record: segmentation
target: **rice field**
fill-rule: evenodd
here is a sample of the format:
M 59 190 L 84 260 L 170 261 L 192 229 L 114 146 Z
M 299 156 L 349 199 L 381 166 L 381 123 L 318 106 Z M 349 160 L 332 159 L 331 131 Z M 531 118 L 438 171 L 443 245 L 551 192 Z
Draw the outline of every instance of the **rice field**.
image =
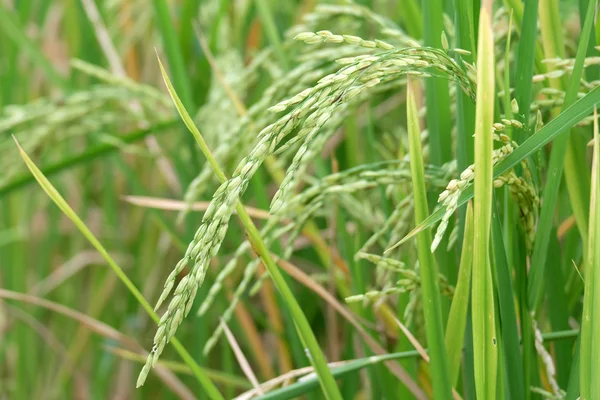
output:
M 600 399 L 600 141 L 596 106 L 600 101 L 600 33 L 596 0 L 290 0 L 0 0 L 0 399 L 442 399 Z

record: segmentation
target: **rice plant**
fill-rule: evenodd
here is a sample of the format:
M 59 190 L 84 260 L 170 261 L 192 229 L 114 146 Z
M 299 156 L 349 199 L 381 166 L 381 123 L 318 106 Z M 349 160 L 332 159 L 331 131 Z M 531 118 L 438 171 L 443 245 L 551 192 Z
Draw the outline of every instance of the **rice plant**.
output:
M 600 359 L 598 309 L 600 146 L 596 106 L 600 101 L 600 64 L 596 0 L 512 0 L 252 1 L 27 0 L 0 4 L 0 305 L 0 398 L 64 398 L 357 399 L 600 399 Z

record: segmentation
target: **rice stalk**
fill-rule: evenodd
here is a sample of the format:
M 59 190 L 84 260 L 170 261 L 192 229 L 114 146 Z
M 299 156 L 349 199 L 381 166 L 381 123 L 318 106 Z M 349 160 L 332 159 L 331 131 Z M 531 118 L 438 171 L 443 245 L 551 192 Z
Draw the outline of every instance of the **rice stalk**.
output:
M 156 308 L 164 301 L 174 286 L 174 274 L 181 272 L 182 267 L 190 260 L 194 260 L 195 264 L 191 272 L 180 281 L 166 311 L 161 318 L 154 340 L 154 347 L 138 380 L 143 384 L 149 368 L 155 365 L 167 342 L 172 339 L 178 326 L 191 309 L 197 289 L 203 282 L 207 264 L 216 254 L 224 237 L 228 222 L 234 207 L 246 229 L 254 251 L 259 255 L 284 299 L 292 314 L 300 337 L 310 352 L 309 358 L 316 370 L 325 396 L 330 399 L 341 399 L 341 395 L 328 368 L 323 354 L 303 312 L 274 262 L 257 229 L 238 198 L 247 184 L 242 177 L 249 174 L 252 168 L 261 162 L 267 150 L 266 143 L 259 144 L 252 153 L 243 160 L 241 171 L 237 170 L 232 178 L 228 180 L 208 148 L 206 143 L 179 99 L 159 59 L 159 64 L 167 87 L 179 113 L 196 140 L 205 156 L 219 178 L 223 183 L 213 197 L 212 201 L 204 215 L 202 223 L 182 260 L 176 265 L 174 271 L 168 277 L 163 291 L 157 303 Z
M 496 398 L 496 381 L 498 354 L 495 323 L 495 315 L 489 250 L 493 183 L 493 160 L 492 139 L 494 96 L 493 34 L 490 19 L 491 1 L 481 5 L 479 25 L 477 97 L 476 107 L 474 185 L 475 189 L 474 204 L 474 228 L 472 282 L 472 316 L 475 383 L 478 398 Z
M 159 318 L 147 301 L 121 268 L 108 253 L 102 245 L 85 224 L 77 215 L 60 194 L 37 167 L 24 151 L 19 147 L 20 154 L 30 170 L 40 185 L 48 195 L 67 217 L 69 217 L 81 232 L 103 257 L 117 276 L 125 285 L 148 314 L 156 323 L 159 323 Z M 223 398 L 216 387 L 201 369 L 180 342 L 174 337 L 172 342 L 176 350 L 188 365 L 208 396 L 212 399 L 218 400 Z M 145 367 L 139 375 L 145 379 L 149 371 L 148 367 Z
M 437 266 L 430 250 L 431 244 L 431 232 L 425 231 L 417 236 L 417 243 L 420 267 L 421 285 L 423 296 L 426 300 L 424 304 L 425 324 L 430 355 L 430 362 L 433 378 L 434 398 L 439 399 L 449 399 L 452 395 L 452 387 L 450 379 L 446 349 L 443 339 L 443 331 L 441 309 L 439 294 L 439 286 L 437 278 Z M 426 218 L 428 214 L 425 186 L 423 177 L 424 171 L 421 151 L 420 132 L 415 99 L 409 80 L 407 95 L 407 123 L 409 135 L 409 143 L 415 205 L 415 220 L 417 224 Z
M 598 295 L 599 279 L 598 268 L 600 264 L 600 249 L 596 242 L 600 228 L 600 214 L 599 209 L 600 198 L 599 194 L 600 184 L 599 162 L 600 158 L 600 141 L 598 131 L 597 113 L 595 109 L 594 114 L 595 119 L 594 130 L 593 155 L 590 208 L 589 239 L 588 243 L 589 247 L 586 263 L 582 321 L 581 330 L 580 357 L 580 391 L 581 399 L 592 399 L 600 394 L 600 383 L 597 378 L 600 371 L 600 362 L 598 359 L 600 346 L 595 339 L 600 331 L 600 323 L 596 317 L 600 308 L 600 295 Z
M 465 332 L 471 280 L 473 249 L 473 209 L 472 202 L 468 202 L 463 240 L 463 244 L 456 288 L 454 294 L 449 312 L 445 335 L 445 342 L 448 353 L 449 368 L 451 376 L 451 383 L 455 385 L 459 375 L 459 369 L 463 346 L 456 345 L 456 338 L 463 338 Z

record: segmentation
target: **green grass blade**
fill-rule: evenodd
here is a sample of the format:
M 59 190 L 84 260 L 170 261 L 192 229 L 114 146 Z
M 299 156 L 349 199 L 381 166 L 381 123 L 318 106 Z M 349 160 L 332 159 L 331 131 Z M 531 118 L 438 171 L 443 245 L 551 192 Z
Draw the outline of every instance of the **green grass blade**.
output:
M 429 141 L 429 164 L 440 165 L 453 159 L 452 148 L 452 137 L 448 133 L 448 128 L 453 123 L 450 111 L 449 85 L 447 80 L 437 77 L 425 79 L 425 91 L 426 119 Z M 427 46 L 442 49 L 442 34 L 444 34 L 444 0 L 429 0 L 421 2 L 423 24 L 426 28 L 423 32 L 423 43 Z M 447 240 L 445 237 L 436 254 L 437 268 L 453 281 L 456 276 L 456 265 L 448 261 L 456 258 L 451 250 L 447 252 Z M 444 320 L 448 311 L 448 302 L 442 298 L 442 313 Z
M 569 329 L 570 312 L 568 306 L 568 298 L 565 291 L 565 285 L 566 279 L 561 260 L 561 252 L 565 252 L 569 255 L 574 254 L 563 247 L 562 248 L 555 232 L 552 232 L 549 250 L 549 260 L 554 260 L 548 263 L 548 271 L 545 275 L 546 293 L 545 297 L 547 302 L 546 306 L 548 310 L 552 310 L 548 315 L 552 329 L 557 331 Z M 569 369 L 572 363 L 573 353 L 573 342 L 569 341 L 563 341 L 554 345 L 554 355 L 557 372 L 557 381 L 561 387 L 567 387 L 569 376 Z
M 330 369 L 335 378 L 341 378 L 353 372 L 376 365 L 380 364 L 387 361 L 418 357 L 420 355 L 416 349 L 409 351 L 399 352 L 378 356 L 373 356 L 349 361 L 342 366 Z M 290 385 L 277 389 L 255 398 L 257 400 L 283 400 L 297 398 L 315 389 L 318 385 L 318 380 L 313 376 L 299 381 Z
M 580 333 L 575 343 L 573 355 L 573 360 L 570 367 L 569 382 L 566 393 L 564 400 L 577 400 L 579 397 L 580 389 L 580 355 L 581 353 L 580 349 L 581 337 Z
M 211 379 L 218 383 L 231 388 L 242 390 L 248 390 L 252 389 L 252 385 L 247 378 L 241 376 L 218 370 L 212 369 L 202 368 Z M 117 347 L 110 346 L 105 348 L 108 352 L 113 353 L 125 359 L 138 363 L 145 363 L 145 357 L 139 354 Z M 166 360 L 162 360 L 157 363 L 174 372 L 185 374 L 192 374 L 188 366 L 179 362 Z
M 118 152 L 120 148 L 111 143 L 103 143 L 90 148 L 79 154 L 67 157 L 57 162 L 39 167 L 43 174 L 48 177 L 63 171 L 67 171 L 76 166 L 90 162 L 96 159 L 110 155 L 114 152 Z M 120 143 L 125 144 L 129 144 L 134 143 L 150 135 L 162 133 L 175 126 L 180 122 L 176 120 L 170 120 L 153 125 L 147 128 L 138 130 L 122 135 L 118 137 Z M 35 182 L 35 177 L 27 173 L 25 173 L 14 178 L 0 187 L 0 196 L 7 194 Z
M 597 242 L 600 232 L 600 136 L 597 123 L 599 118 L 595 114 L 595 119 L 596 125 L 594 131 L 594 158 L 592 170 L 592 177 L 590 204 L 590 219 L 589 248 L 588 253 L 589 257 L 588 266 L 586 273 L 593 276 L 593 282 L 590 276 L 590 292 L 588 296 L 593 297 L 593 312 L 592 323 L 593 328 L 591 334 L 593 346 L 591 350 L 592 359 L 591 372 L 592 381 L 591 394 L 590 398 L 600 398 L 600 356 L 600 343 L 597 338 L 600 338 L 600 322 L 598 319 L 598 310 L 600 310 L 600 273 L 598 273 L 600 266 L 600 247 Z
M 335 378 L 342 378 L 348 374 L 388 361 L 395 360 L 399 360 L 415 358 L 421 356 L 417 350 L 397 352 L 379 356 L 373 356 L 349 361 L 343 366 L 331 368 L 331 372 Z M 289 385 L 269 392 L 256 398 L 258 400 L 282 400 L 296 398 L 308 393 L 318 387 L 319 383 L 316 377 L 312 376 Z M 578 333 L 577 329 L 558 332 L 551 332 L 543 335 L 544 341 L 550 341 L 576 337 Z
M 566 147 L 564 159 L 564 170 L 565 180 L 576 222 L 585 246 L 587 239 L 588 228 L 587 224 L 589 207 L 589 187 L 588 183 L 590 179 L 585 159 L 580 154 L 585 147 L 578 135 L 570 135 Z M 559 2 L 555 0 L 542 0 L 540 11 L 540 26 L 545 58 L 565 58 L 565 52 L 559 8 Z M 577 53 L 577 59 L 582 59 L 586 56 L 591 40 L 591 32 L 593 28 L 593 21 L 584 24 L 579 39 L 579 47 Z M 569 96 L 569 90 L 579 90 L 579 81 L 573 81 L 574 77 L 581 74 L 576 65 L 571 80 L 571 87 L 567 88 L 565 99 Z M 565 79 L 550 79 L 550 86 L 557 89 L 562 89 L 566 87 Z M 588 16 L 595 11 L 595 0 L 588 0 Z M 563 147 L 555 146 L 557 150 L 552 150 L 561 152 Z M 578 86 L 573 88 L 574 83 Z M 586 47 L 581 50 L 581 46 Z M 589 17 L 585 16 L 588 21 Z
M 52 200 L 69 219 L 73 222 L 83 235 L 101 255 L 117 276 L 123 283 L 142 307 L 157 324 L 160 319 L 151 306 L 118 264 L 114 260 L 94 235 L 39 169 L 23 150 L 19 147 L 21 156 L 32 173 L 40 185 Z M 218 390 L 190 355 L 176 338 L 172 338 L 172 343 L 178 353 L 189 367 L 207 394 L 211 399 L 218 400 L 223 399 Z
M 474 143 L 472 135 L 475 123 L 475 105 L 471 98 L 461 90 L 457 90 L 456 95 L 456 156 L 459 170 L 463 170 L 473 163 L 474 157 L 474 151 L 473 147 Z M 455 0 L 454 3 L 457 47 L 470 51 L 472 54 L 476 54 L 474 43 L 472 14 L 473 10 L 472 0 Z M 466 211 L 464 206 L 459 209 L 460 224 L 459 227 L 459 239 L 465 234 L 461 232 L 465 229 Z M 455 57 L 460 66 L 463 60 L 469 62 L 473 61 L 473 55 L 461 55 L 457 53 Z M 451 374 L 454 369 L 450 368 Z
M 596 103 L 600 102 L 600 87 L 597 87 L 562 112 L 536 133 L 532 135 L 494 168 L 494 177 L 498 177 L 515 166 L 527 157 L 554 140 L 562 134 L 566 134 L 568 130 L 581 120 L 589 115 Z M 425 220 L 418 225 L 398 243 L 386 251 L 388 251 L 404 243 L 421 231 L 431 227 L 443 217 L 445 210 L 440 208 L 435 211 Z M 465 189 L 458 202 L 459 206 L 464 205 L 474 194 L 472 186 Z
M 279 291 L 293 318 L 299 335 L 303 343 L 310 353 L 310 360 L 315 369 L 323 391 L 327 399 L 337 400 L 342 398 L 336 383 L 329 369 L 324 355 L 320 348 L 308 321 L 303 311 L 280 271 L 263 241 L 257 228 L 240 201 L 238 201 L 236 208 L 239 217 L 246 230 L 254 251 L 259 255 L 268 271 L 275 285 Z M 204 139 L 192 120 L 177 94 L 170 80 L 159 59 L 158 60 L 162 75 L 170 95 L 173 100 L 178 112 L 195 139 L 213 170 L 221 182 L 225 182 L 227 178 L 223 171 L 216 161 Z
M 180 44 L 178 40 L 174 25 L 171 20 L 171 14 L 166 0 L 153 0 L 156 19 L 163 39 L 164 47 L 173 77 L 174 86 L 181 95 L 182 100 L 187 108 L 194 108 L 191 83 L 185 69 L 184 60 L 181 50 Z
M 549 175 L 542 195 L 543 203 L 536 233 L 529 277 L 528 296 L 530 310 L 535 312 L 541 297 L 544 270 L 546 263 L 547 251 L 556 202 L 557 201 L 560 184 L 569 137 L 565 134 L 558 137 L 553 146 L 548 167 Z M 595 7 L 590 4 L 577 53 L 576 62 L 571 77 L 569 87 L 565 96 L 565 102 L 563 107 L 568 107 L 576 100 L 583 69 L 583 65 L 592 24 Z M 590 2 L 596 4 L 594 0 Z
M 476 222 L 474 226 L 472 296 L 473 337 L 475 380 L 477 397 L 481 399 L 496 399 L 497 346 L 489 250 L 490 242 L 490 231 L 493 185 L 493 173 L 492 154 L 493 148 L 492 129 L 494 110 L 494 59 L 492 26 L 490 17 L 491 1 L 487 5 L 483 5 L 480 12 L 479 27 L 477 89 L 475 139 L 474 218 Z
M 459 168 L 463 170 L 473 163 L 474 154 L 472 133 L 474 126 L 475 105 L 472 100 L 461 90 L 456 93 L 457 99 L 457 147 L 456 152 Z M 457 33 L 457 47 L 470 51 L 475 55 L 476 50 L 473 41 L 473 27 L 472 22 L 469 17 L 469 13 L 472 13 L 472 6 L 471 1 L 455 0 L 455 17 Z M 456 54 L 457 61 L 460 65 L 462 59 L 471 62 L 473 56 Z
M 210 151 L 206 142 L 194 123 L 191 117 L 187 111 L 185 105 L 177 94 L 177 90 L 171 82 L 157 53 L 158 64 L 169 93 L 174 103 L 177 110 L 188 130 L 192 133 L 193 137 L 203 153 L 207 158 L 207 160 L 214 169 L 218 179 L 222 182 L 226 181 L 227 178 L 215 159 Z
M 600 247 L 597 242 L 600 231 L 600 142 L 598 131 L 597 115 L 595 115 L 594 128 L 594 144 L 591 186 L 589 237 L 589 243 L 585 272 L 585 283 L 581 329 L 580 360 L 580 394 L 582 400 L 591 400 L 600 396 L 600 346 L 598 339 L 600 335 L 600 322 L 598 318 L 600 307 L 600 274 L 598 270 L 600 266 Z
M 271 10 L 267 0 L 255 0 L 255 4 L 256 6 L 268 38 L 275 51 L 278 60 L 284 69 L 288 69 L 288 61 L 283 50 L 281 39 Z
M 184 0 L 181 9 L 181 17 L 180 24 L 179 41 L 182 55 L 182 59 L 189 63 L 191 61 L 196 62 L 200 61 L 194 57 L 194 31 L 193 27 L 194 19 L 197 18 L 201 0 Z M 202 60 L 203 61 L 206 65 L 206 60 Z M 211 73 L 208 69 L 206 72 Z
M 516 91 L 515 95 L 523 118 L 522 122 L 529 121 L 529 113 L 532 95 L 532 79 L 534 70 L 535 56 L 535 52 L 537 40 L 537 28 L 538 0 L 525 1 L 525 3 L 517 54 L 517 61 L 515 71 L 515 85 Z M 518 139 L 524 138 L 524 135 L 519 135 Z
M 171 13 L 166 0 L 153 0 L 156 20 L 163 39 L 164 48 L 172 75 L 173 75 L 174 86 L 181 97 L 183 103 L 187 109 L 195 110 L 194 99 L 192 93 L 192 85 L 186 70 L 183 56 L 180 45 L 174 25 L 171 20 Z M 197 155 L 192 138 L 186 136 L 186 141 L 191 153 L 193 165 L 198 168 L 198 162 Z
M 595 48 L 597 40 L 596 36 L 597 30 L 597 25 L 596 22 L 592 28 L 592 35 L 590 38 L 586 55 L 587 57 L 591 57 L 595 56 L 597 51 Z M 597 79 L 600 75 L 600 66 L 595 65 L 587 67 L 585 72 L 587 81 L 591 81 Z M 579 8 L 580 24 L 582 27 L 585 23 L 585 17 L 587 14 L 587 8 L 589 5 L 589 0 L 579 0 Z
M 59 73 L 39 48 L 26 34 L 26 30 L 20 25 L 16 16 L 12 15 L 5 5 L 0 5 L 0 31 L 15 43 L 18 47 L 20 51 L 28 55 L 34 63 L 40 67 L 50 82 L 62 89 L 63 91 L 68 92 L 71 87 L 67 79 Z
M 526 391 L 523 380 L 523 368 L 518 331 L 518 323 L 513 296 L 514 291 L 512 286 L 511 275 L 503 241 L 501 222 L 495 200 L 492 212 L 492 237 L 493 269 L 495 281 L 497 284 L 497 303 L 499 307 L 500 327 L 502 335 L 502 349 L 504 355 L 502 359 L 505 365 L 505 369 L 508 389 L 510 393 L 510 398 L 524 398 Z
M 439 165 L 451 159 L 451 135 L 448 135 L 447 127 L 451 125 L 450 104 L 448 86 L 448 81 L 440 78 L 432 78 L 425 81 L 425 96 L 427 112 L 427 127 L 429 134 L 431 163 L 435 165 Z M 423 20 L 427 27 L 423 33 L 424 45 L 442 49 L 441 38 L 443 30 L 443 1 L 439 0 L 422 1 L 422 12 Z
M 421 279 L 421 287 L 423 298 L 428 300 L 423 303 L 427 341 L 430 351 L 430 364 L 432 381 L 435 399 L 447 399 L 451 398 L 452 387 L 449 373 L 447 356 L 443 336 L 443 326 L 437 268 L 434 257 L 430 250 L 431 244 L 431 231 L 423 231 L 417 237 L 418 255 Z M 410 80 L 407 84 L 407 123 L 413 187 L 415 206 L 415 219 L 417 224 L 428 216 L 427 198 L 424 176 L 423 158 L 417 107 Z
M 449 370 L 451 375 L 451 384 L 455 385 L 459 376 L 460 366 L 460 362 L 463 348 L 462 339 L 465 333 L 467 314 L 469 302 L 471 279 L 473 248 L 473 213 L 472 204 L 470 201 L 467 206 L 462 250 L 457 282 L 450 309 L 445 335 L 445 342 L 448 355 Z
M 423 27 L 420 6 L 418 0 L 405 0 L 398 3 L 398 15 L 408 34 L 412 37 L 416 39 L 420 39 L 423 34 Z

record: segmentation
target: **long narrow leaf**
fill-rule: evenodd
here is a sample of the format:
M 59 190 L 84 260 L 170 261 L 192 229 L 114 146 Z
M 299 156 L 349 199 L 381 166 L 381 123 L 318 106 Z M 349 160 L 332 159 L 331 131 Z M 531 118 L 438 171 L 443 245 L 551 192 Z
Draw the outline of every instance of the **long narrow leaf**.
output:
M 516 98 L 523 116 L 523 122 L 528 121 L 532 94 L 532 78 L 534 69 L 535 53 L 537 38 L 537 26 L 538 0 L 525 1 L 524 8 L 523 19 L 521 27 L 521 34 L 519 40 L 517 58 L 517 65 L 515 69 L 515 74 Z M 521 139 L 525 135 L 521 135 L 517 138 Z
M 439 78 L 432 78 L 425 81 L 425 95 L 427 114 L 427 126 L 429 134 L 431 164 L 440 165 L 450 159 L 451 155 L 451 136 L 447 134 L 447 127 L 450 123 L 450 112 L 448 84 L 446 80 Z M 423 7 L 422 12 L 423 21 L 427 23 L 428 28 L 423 31 L 423 37 L 425 45 L 437 48 L 442 48 L 441 40 L 443 29 L 443 0 L 429 0 L 421 2 Z
M 519 342 L 518 329 L 518 323 L 513 296 L 513 288 L 511 278 L 511 273 L 506 256 L 505 247 L 503 242 L 502 231 L 498 209 L 495 200 L 492 212 L 492 237 L 493 269 L 498 288 L 497 293 L 500 318 L 501 323 L 502 343 L 502 348 L 504 356 L 502 360 L 505 365 L 505 369 L 507 382 L 507 386 L 510 392 L 510 398 L 523 398 L 526 393 L 523 381 L 523 367 Z
M 541 297 L 543 278 L 552 223 L 566 152 L 567 154 L 568 135 L 562 135 L 555 141 L 552 151 L 548 168 L 549 172 L 542 198 L 543 202 L 534 244 L 529 278 L 528 295 L 530 310 L 535 312 Z M 583 68 L 584 61 L 591 29 L 595 7 L 590 4 L 577 53 L 576 61 L 565 98 L 564 107 L 568 107 L 576 99 Z M 596 2 L 591 0 L 591 4 Z
M 380 364 L 386 361 L 417 357 L 420 353 L 416 350 L 388 354 L 380 356 L 375 356 L 349 361 L 344 365 L 337 367 L 331 368 L 331 372 L 335 378 L 342 378 L 348 374 L 372 366 Z M 303 378 L 297 382 L 279 389 L 269 392 L 254 399 L 258 400 L 284 400 L 296 398 L 313 390 L 318 387 L 318 381 L 314 375 Z M 239 396 L 240 399 L 245 399 L 248 397 Z
M 597 87 L 562 112 L 554 119 L 533 135 L 528 138 L 523 144 L 518 147 L 494 168 L 494 178 L 503 174 L 515 166 L 528 156 L 534 153 L 541 148 L 554 140 L 562 134 L 566 134 L 568 130 L 581 120 L 589 115 L 596 103 L 600 102 L 600 87 Z M 423 230 L 429 228 L 441 220 L 445 212 L 444 208 L 438 208 L 425 220 L 419 224 L 401 240 L 386 251 L 389 251 L 410 239 Z M 458 201 L 459 206 L 463 205 L 474 196 L 473 186 L 470 186 L 464 190 Z
M 477 92 L 475 137 L 474 217 L 475 218 L 473 252 L 472 313 L 475 379 L 477 398 L 484 399 L 496 399 L 497 345 L 489 252 L 490 240 L 490 231 L 493 185 L 493 173 L 492 154 L 493 148 L 492 129 L 494 109 L 494 57 L 493 36 L 490 15 L 491 1 L 480 10 L 478 53 Z
M 600 266 L 600 247 L 597 242 L 600 231 L 600 140 L 598 132 L 598 124 L 597 115 L 595 115 L 594 124 L 594 151 L 592 171 L 591 187 L 589 237 L 589 246 L 585 272 L 585 287 L 581 328 L 580 367 L 580 394 L 582 400 L 590 400 L 600 397 L 600 344 L 597 340 L 600 336 L 600 322 L 598 318 L 600 307 L 600 274 L 598 270 Z
M 162 36 L 164 47 L 172 74 L 173 74 L 174 86 L 182 98 L 182 103 L 189 109 L 195 109 L 194 99 L 192 95 L 192 85 L 185 68 L 184 59 L 175 29 L 175 25 L 171 19 L 171 12 L 167 3 L 165 0 L 153 0 L 153 4 L 158 27 Z M 189 136 L 185 136 L 186 143 L 190 148 L 193 163 L 197 165 L 197 152 L 193 144 L 193 140 Z
M 462 338 L 464 338 L 469 301 L 471 280 L 473 249 L 473 224 L 474 226 L 472 203 L 469 202 L 467 208 L 462 250 L 457 282 L 450 309 L 445 335 L 445 342 L 448 353 L 449 367 L 451 378 L 451 384 L 456 384 L 459 375 L 460 367 L 460 362 L 463 348 L 462 343 Z
M 327 365 L 326 360 L 307 319 L 297 300 L 286 282 L 252 220 L 242 204 L 238 199 L 236 206 L 237 213 L 246 230 L 254 251 L 259 255 L 268 271 L 275 285 L 281 294 L 292 316 L 301 340 L 310 353 L 310 360 L 314 366 L 326 399 L 336 400 L 342 398 L 334 379 Z M 163 79 L 179 114 L 190 131 L 213 170 L 221 182 L 225 182 L 227 178 L 211 152 L 203 137 L 193 122 L 184 105 L 179 98 L 159 58 L 158 60 Z
M 118 152 L 121 148 L 111 143 L 103 143 L 87 149 L 79 154 L 67 157 L 57 162 L 40 167 L 44 175 L 48 177 L 58 173 L 108 155 L 114 152 Z M 134 143 L 150 135 L 154 135 L 163 133 L 176 125 L 179 121 L 173 120 L 161 122 L 144 129 L 136 130 L 118 137 L 120 143 L 125 144 Z M 10 180 L 0 187 L 0 196 L 4 195 L 35 182 L 35 177 L 28 173 L 23 173 Z
M 451 386 L 445 345 L 443 339 L 443 326 L 437 268 L 434 257 L 430 250 L 431 242 L 431 231 L 423 231 L 417 237 L 417 245 L 423 298 L 428 300 L 423 303 L 427 341 L 429 345 L 431 362 L 430 360 L 434 394 L 434 399 L 451 399 Z M 424 176 L 423 158 L 417 107 L 410 80 L 407 84 L 407 123 L 413 187 L 415 206 L 415 219 L 417 224 L 428 216 L 427 199 Z
M 102 256 L 117 276 L 125 285 L 142 307 L 157 324 L 160 318 L 154 311 L 152 307 L 121 268 L 109 254 L 99 241 L 60 194 L 19 145 L 19 150 L 22 158 L 40 185 L 52 200 L 61 210 L 76 226 L 86 238 Z M 206 394 L 212 399 L 218 400 L 223 398 L 216 387 L 196 363 L 190 355 L 176 338 L 172 338 L 172 343 L 176 350 L 191 369 L 198 380 L 205 390 Z

